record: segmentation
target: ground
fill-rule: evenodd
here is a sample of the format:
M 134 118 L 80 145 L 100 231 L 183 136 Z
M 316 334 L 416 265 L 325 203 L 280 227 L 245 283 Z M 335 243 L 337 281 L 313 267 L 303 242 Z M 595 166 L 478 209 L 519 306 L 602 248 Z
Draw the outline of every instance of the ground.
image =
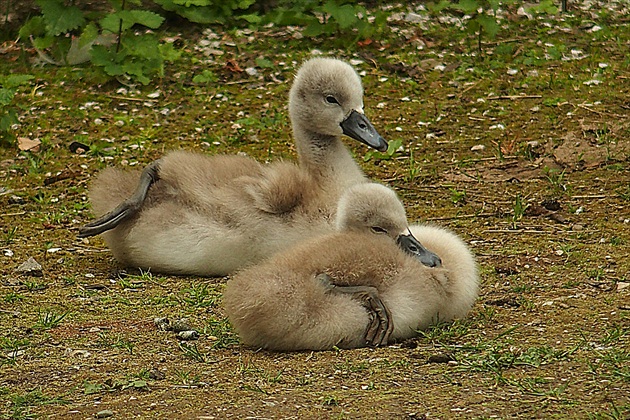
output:
M 0 146 L 0 417 L 5 418 L 235 418 L 571 418 L 622 419 L 630 417 L 630 169 L 630 49 L 628 7 L 621 2 L 593 2 L 588 10 L 575 7 L 569 14 L 526 18 L 508 9 L 496 39 L 483 38 L 482 47 L 458 28 L 456 19 L 439 19 L 418 8 L 392 7 L 388 35 L 344 50 L 296 35 L 299 29 L 269 28 L 256 32 L 197 29 L 173 36 L 185 55 L 147 86 L 126 87 L 96 77 L 90 67 L 31 67 L 35 51 L 3 48 L 2 72 L 34 74 L 33 84 L 14 99 L 21 112 L 16 141 Z M 394 187 L 406 205 L 410 221 L 435 223 L 452 229 L 471 245 L 481 270 L 481 294 L 467 318 L 423 331 L 414 339 L 382 348 L 274 354 L 241 346 L 220 308 L 225 278 L 176 277 L 120 269 L 100 238 L 77 240 L 77 228 L 93 218 L 85 192 L 92 177 L 107 166 L 141 167 L 171 149 L 182 148 L 208 154 L 244 152 L 258 160 L 295 159 L 286 106 L 289 85 L 297 66 L 315 50 L 351 61 L 364 78 L 366 113 L 383 136 L 401 148 L 382 155 L 346 139 L 368 176 Z M 181 341 L 171 332 L 159 331 L 152 320 L 162 316 L 187 319 L 202 334 L 197 341 Z M 19 273 L 20 266 L 32 256 L 41 266 L 41 272 Z M 208 84 L 191 80 L 205 69 L 212 73 Z M 75 151 L 72 141 L 89 146 L 88 152 Z M 29 150 L 27 139 L 41 144 Z

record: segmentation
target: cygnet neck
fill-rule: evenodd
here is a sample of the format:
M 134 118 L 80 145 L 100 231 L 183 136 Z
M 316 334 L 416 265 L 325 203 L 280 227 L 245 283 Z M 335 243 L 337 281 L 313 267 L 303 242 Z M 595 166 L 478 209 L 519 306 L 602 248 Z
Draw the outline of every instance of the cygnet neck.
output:
M 306 130 L 301 130 L 295 126 L 294 131 L 295 143 L 299 160 L 300 166 L 314 176 L 320 178 L 320 182 L 331 182 L 343 189 L 347 186 L 366 181 L 365 176 L 362 171 L 353 158 L 350 152 L 338 136 L 331 135 L 327 135 Z

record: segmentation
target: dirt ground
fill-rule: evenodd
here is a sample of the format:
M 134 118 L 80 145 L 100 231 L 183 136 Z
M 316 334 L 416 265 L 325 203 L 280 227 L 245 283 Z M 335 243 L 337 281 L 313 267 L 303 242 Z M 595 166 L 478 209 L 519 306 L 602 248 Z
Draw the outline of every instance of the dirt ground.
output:
M 364 418 L 403 419 L 494 418 L 563 418 L 630 419 L 630 89 L 630 43 L 627 16 L 577 11 L 566 18 L 517 22 L 485 44 L 483 57 L 477 57 L 469 39 L 444 21 L 423 29 L 401 16 L 389 24 L 400 29 L 392 40 L 375 42 L 351 52 L 296 38 L 291 32 L 273 28 L 262 34 L 223 32 L 214 48 L 225 54 L 206 55 L 205 32 L 181 35 L 186 57 L 147 87 L 122 87 L 117 82 L 95 83 L 88 67 L 30 67 L 24 60 L 35 52 L 4 52 L 3 72 L 32 73 L 36 81 L 16 97 L 21 113 L 16 143 L 0 147 L 0 418 L 258 418 Z M 77 239 L 77 228 L 92 219 L 86 193 L 91 177 L 107 166 L 141 167 L 171 149 L 183 148 L 209 154 L 244 152 L 260 160 L 294 159 L 286 106 L 289 85 L 298 64 L 315 49 L 352 61 L 365 82 L 365 112 L 388 141 L 401 140 L 401 149 L 390 155 L 375 154 L 347 140 L 368 176 L 394 187 L 406 205 L 410 221 L 440 224 L 460 234 L 475 252 L 481 271 L 481 293 L 468 318 L 420 332 L 417 338 L 382 348 L 317 352 L 276 353 L 241 347 L 221 308 L 221 293 L 228 278 L 168 277 L 119 267 L 100 238 Z M 202 334 L 197 341 L 181 341 L 171 332 L 157 330 L 153 319 L 161 317 L 186 318 Z M 201 85 L 190 80 L 206 68 L 216 73 L 219 81 Z M 42 268 L 21 272 L 19 267 L 32 256 Z M 579 26 L 588 18 L 603 27 L 602 32 Z M 233 62 L 257 69 L 256 74 L 234 71 Z M 270 68 L 255 67 L 260 55 L 274 63 Z M 86 153 L 73 151 L 72 141 L 90 146 Z M 28 151 L 26 139 L 42 143 Z

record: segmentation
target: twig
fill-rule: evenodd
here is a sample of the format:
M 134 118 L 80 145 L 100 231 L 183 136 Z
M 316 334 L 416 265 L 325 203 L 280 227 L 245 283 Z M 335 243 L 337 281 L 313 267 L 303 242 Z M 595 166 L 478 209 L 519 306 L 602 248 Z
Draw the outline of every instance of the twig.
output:
M 251 82 L 251 80 L 246 80 L 248 79 L 244 80 L 231 81 L 223 83 L 225 85 L 232 85 L 243 84 Z
M 26 212 L 24 211 L 21 212 L 9 213 L 0 214 L 1 217 L 8 216 L 17 216 L 26 214 Z
M 519 42 L 524 40 L 528 40 L 528 38 L 513 38 L 515 39 L 510 39 L 497 41 L 491 42 L 486 42 L 486 45 L 495 45 L 508 43 Z
M 15 311 L 0 309 L 0 312 L 13 315 L 15 316 L 19 316 L 20 314 L 20 312 L 19 311 Z
M 461 215 L 454 216 L 438 217 L 426 218 L 426 220 L 431 221 L 437 221 L 450 220 L 463 219 L 481 217 L 492 217 L 497 216 L 498 218 L 498 213 L 481 213 L 477 214 L 473 214 Z
M 579 108 L 595 113 L 599 115 L 608 116 L 612 116 L 620 118 L 623 118 L 623 116 L 618 114 L 605 112 L 599 111 L 592 109 L 586 105 L 584 104 L 577 104 L 576 106 Z
M 452 165 L 456 165 L 462 163 L 472 163 L 486 161 L 490 161 L 502 159 L 503 160 L 507 160 L 518 159 L 518 156 L 509 155 L 505 155 L 501 157 L 499 157 L 495 156 L 482 158 L 470 159 L 462 160 L 454 162 L 447 162 Z
M 462 90 L 459 95 L 461 98 L 461 95 L 467 92 L 471 89 L 475 87 L 479 82 L 474 82 L 469 86 Z
M 590 199 L 607 198 L 607 196 L 605 195 L 574 195 L 576 196 L 572 196 L 571 199 Z
M 490 230 L 485 230 L 484 233 L 522 233 L 543 234 L 550 234 L 560 232 L 562 231 L 547 231 L 535 230 L 517 229 L 513 230 L 505 229 L 488 229 Z
M 527 99 L 538 99 L 542 98 L 542 95 L 503 95 L 501 96 L 496 96 L 487 98 L 487 100 L 508 100 Z
M 543 234 L 562 234 L 567 233 L 571 234 L 584 233 L 594 233 L 599 231 L 597 230 L 584 230 L 580 231 L 566 230 L 551 230 L 547 231 L 541 230 L 515 229 L 517 230 L 503 229 L 491 229 L 483 231 L 486 233 L 520 233 Z
M 115 99 L 130 101 L 149 102 L 155 102 L 159 101 L 155 99 L 148 99 L 150 98 L 145 99 L 141 98 L 133 98 L 120 96 L 112 95 L 104 95 L 104 96 Z

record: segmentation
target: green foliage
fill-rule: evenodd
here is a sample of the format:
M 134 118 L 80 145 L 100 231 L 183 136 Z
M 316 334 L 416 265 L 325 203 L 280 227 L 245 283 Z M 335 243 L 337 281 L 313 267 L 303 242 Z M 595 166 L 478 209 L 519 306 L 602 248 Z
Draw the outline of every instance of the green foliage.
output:
M 16 107 L 11 105 L 16 94 L 21 86 L 28 85 L 33 78 L 33 75 L 23 74 L 11 74 L 7 75 L 0 75 L 0 146 L 4 143 L 10 143 L 16 138 L 11 130 L 12 125 L 18 123 L 18 112 Z
M 434 13 L 439 13 L 445 10 L 462 13 L 466 16 L 464 29 L 468 34 L 477 36 L 478 50 L 481 52 L 483 34 L 494 40 L 501 28 L 496 18 L 496 13 L 499 8 L 505 8 L 522 3 L 518 0 L 459 0 L 456 2 L 448 0 L 441 0 L 436 4 L 430 5 L 430 10 Z M 559 10 L 554 5 L 552 0 L 542 0 L 539 4 L 528 9 L 531 13 L 540 14 L 555 14 Z
M 45 26 L 46 33 L 53 36 L 58 36 L 65 33 L 68 33 L 79 28 L 84 25 L 85 19 L 81 10 L 74 5 L 66 6 L 63 1 L 55 0 L 37 0 L 36 2 L 41 9 L 43 18 L 42 22 Z
M 213 71 L 208 69 L 204 69 L 200 74 L 195 75 L 192 79 L 194 83 L 204 84 L 213 83 L 217 81 L 218 81 L 218 77 Z
M 297 2 L 282 1 L 275 10 L 265 16 L 265 22 L 272 22 L 278 25 L 301 25 L 306 27 L 302 34 L 309 37 L 328 36 L 335 36 L 347 45 L 348 38 L 354 38 L 354 41 L 371 37 L 385 30 L 387 26 L 386 21 L 387 15 L 383 12 L 375 12 L 373 23 L 367 20 L 368 13 L 364 7 L 353 2 L 342 0 L 329 0 L 324 2 L 312 0 L 305 0 Z
M 59 314 L 52 311 L 40 311 L 38 315 L 38 321 L 34 328 L 49 329 L 57 327 L 70 312 L 66 312 Z
M 388 142 L 388 148 L 386 152 L 380 152 L 375 150 L 371 150 L 367 151 L 364 157 L 364 161 L 366 162 L 374 158 L 378 160 L 387 160 L 391 159 L 396 156 L 403 143 L 402 139 L 396 139 Z
M 518 227 L 518 223 L 524 215 L 527 206 L 520 194 L 517 194 L 514 203 L 513 207 L 512 224 L 513 229 L 516 229 Z
M 439 12 L 443 10 L 448 9 L 461 12 L 471 17 L 466 20 L 464 28 L 466 32 L 472 35 L 477 35 L 479 52 L 481 47 L 482 34 L 487 34 L 490 38 L 494 39 L 499 31 L 500 27 L 495 17 L 496 12 L 500 6 L 516 2 L 513 0 L 507 0 L 502 2 L 498 0 L 460 0 L 456 3 L 452 3 L 447 0 L 442 0 L 431 8 L 433 12 Z M 488 12 L 492 12 L 491 16 Z
M 50 397 L 44 394 L 40 388 L 37 388 L 29 392 L 23 394 L 17 393 L 9 394 L 9 399 L 8 406 L 10 410 L 9 418 L 13 419 L 34 418 L 34 415 L 30 412 L 30 408 L 43 405 L 47 405 L 68 404 L 68 401 L 58 397 Z
M 250 7 L 255 4 L 255 0 L 157 0 L 153 1 L 165 10 L 176 13 L 181 16 L 192 22 L 204 24 L 219 23 L 224 23 L 236 20 L 244 20 L 249 23 L 260 23 L 260 17 L 256 14 L 249 11 Z
M 148 84 L 153 77 L 163 75 L 165 62 L 176 60 L 180 55 L 171 44 L 162 44 L 154 34 L 135 29 L 158 29 L 164 21 L 163 17 L 151 11 L 125 8 L 128 2 L 141 7 L 139 1 L 123 1 L 109 0 L 115 11 L 106 14 L 88 13 L 73 5 L 67 5 L 64 0 L 38 0 L 42 14 L 29 19 L 21 28 L 19 34 L 23 40 L 29 39 L 44 62 L 57 65 L 74 65 L 90 61 L 110 77 L 114 77 L 124 82 L 128 80 Z
M 541 14 L 554 14 L 558 13 L 558 9 L 555 5 L 553 0 L 541 0 L 538 4 L 531 7 L 527 9 L 528 12 L 540 15 Z
M 449 188 L 449 191 L 451 195 L 451 200 L 453 204 L 458 205 L 465 204 L 466 202 L 466 191 L 464 190 L 461 191 L 454 188 Z

